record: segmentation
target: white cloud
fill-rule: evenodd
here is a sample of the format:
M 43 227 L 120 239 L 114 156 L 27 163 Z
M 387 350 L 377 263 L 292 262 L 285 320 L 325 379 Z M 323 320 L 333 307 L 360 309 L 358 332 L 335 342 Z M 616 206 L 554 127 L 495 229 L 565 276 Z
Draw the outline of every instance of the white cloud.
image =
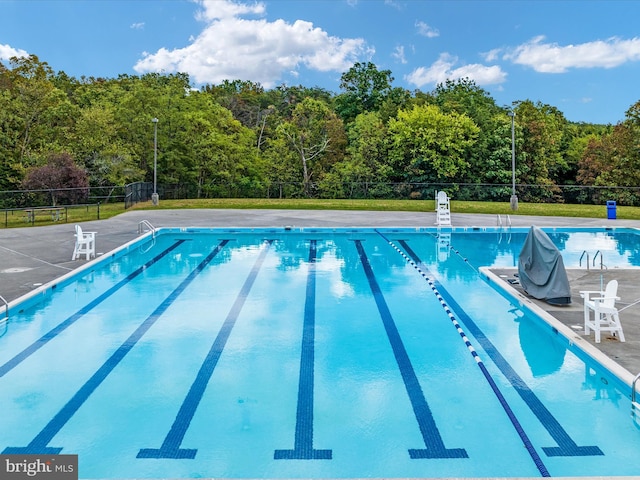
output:
M 436 29 L 421 21 L 417 21 L 415 25 L 417 29 L 419 35 L 424 36 L 428 38 L 434 38 L 440 36 L 439 30 Z
M 545 37 L 538 36 L 526 43 L 517 47 L 504 55 L 504 59 L 509 60 L 517 64 L 529 66 L 538 72 L 547 73 L 563 73 L 574 68 L 612 68 L 628 62 L 640 60 L 640 38 L 634 38 L 626 40 L 614 37 L 604 41 L 600 40 L 574 45 L 561 46 L 556 43 L 544 43 Z
M 493 49 L 480 55 L 486 60 L 484 61 L 491 62 L 498 60 L 500 55 L 502 51 L 502 49 Z
M 145 23 L 143 22 L 139 22 L 131 24 L 130 28 L 133 29 L 143 29 L 145 25 Z
M 374 50 L 362 39 L 337 38 L 307 21 L 298 20 L 291 24 L 281 19 L 271 22 L 264 19 L 244 19 L 243 15 L 263 15 L 266 11 L 263 3 L 246 4 L 236 0 L 197 0 L 203 8 L 198 14 L 198 18 L 206 22 L 204 29 L 188 46 L 171 50 L 163 48 L 154 53 L 145 53 L 143 58 L 136 63 L 134 70 L 138 72 L 186 72 L 198 83 L 219 83 L 223 81 L 236 79 L 257 81 L 267 88 L 273 87 L 283 76 L 303 66 L 311 70 L 344 72 L 363 57 L 370 58 Z
M 28 52 L 20 49 L 16 49 L 8 45 L 0 44 L 0 60 L 8 60 L 13 57 L 27 57 L 29 56 Z
M 489 66 L 478 64 L 469 64 L 454 68 L 459 59 L 444 52 L 430 67 L 419 67 L 405 77 L 408 82 L 415 85 L 419 88 L 425 85 L 442 83 L 448 80 L 455 80 L 465 78 L 473 79 L 477 85 L 490 85 L 503 83 L 506 79 L 506 73 L 497 65 Z
M 251 14 L 260 15 L 266 14 L 266 8 L 263 2 L 256 2 L 252 4 L 243 3 L 237 0 L 193 0 L 197 3 L 201 4 L 203 8 L 196 16 L 199 20 L 207 21 L 220 20 Z
M 393 57 L 398 61 L 403 64 L 407 64 L 407 61 L 404 50 L 404 46 L 397 46 L 392 54 L 392 58 Z
M 384 3 L 384 4 L 395 8 L 399 10 L 403 10 L 404 8 L 403 4 L 396 0 L 385 0 Z

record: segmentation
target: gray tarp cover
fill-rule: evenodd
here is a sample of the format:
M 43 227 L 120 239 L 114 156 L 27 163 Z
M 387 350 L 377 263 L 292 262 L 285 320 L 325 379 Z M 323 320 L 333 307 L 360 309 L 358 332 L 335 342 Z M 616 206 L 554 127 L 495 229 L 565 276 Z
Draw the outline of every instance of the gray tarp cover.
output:
M 532 226 L 526 239 L 519 257 L 518 268 L 520 283 L 527 294 L 537 299 L 544 300 L 552 304 L 571 304 L 571 293 L 568 279 L 561 254 L 547 234 L 539 228 Z

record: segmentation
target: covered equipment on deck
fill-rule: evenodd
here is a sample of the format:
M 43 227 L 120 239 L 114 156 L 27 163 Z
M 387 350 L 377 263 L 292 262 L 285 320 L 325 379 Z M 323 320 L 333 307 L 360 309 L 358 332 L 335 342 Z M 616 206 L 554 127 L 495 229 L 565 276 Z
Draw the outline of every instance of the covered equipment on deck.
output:
M 520 283 L 527 294 L 537 299 L 543 300 L 550 304 L 557 305 L 567 305 L 571 303 L 571 292 L 568 278 L 560 252 L 546 233 L 537 227 L 532 226 L 526 239 L 519 257 L 518 268 Z

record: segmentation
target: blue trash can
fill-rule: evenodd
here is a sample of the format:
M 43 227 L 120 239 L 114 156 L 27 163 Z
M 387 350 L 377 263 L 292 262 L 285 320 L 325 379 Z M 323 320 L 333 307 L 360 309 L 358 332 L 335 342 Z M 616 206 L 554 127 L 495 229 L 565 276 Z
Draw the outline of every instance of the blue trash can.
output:
M 608 201 L 606 202 L 607 208 L 607 218 L 610 219 L 616 219 L 616 201 Z

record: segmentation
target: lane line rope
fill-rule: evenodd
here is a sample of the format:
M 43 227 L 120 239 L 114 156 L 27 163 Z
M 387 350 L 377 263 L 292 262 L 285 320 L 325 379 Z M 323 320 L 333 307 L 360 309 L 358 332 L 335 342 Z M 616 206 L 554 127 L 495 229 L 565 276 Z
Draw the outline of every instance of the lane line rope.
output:
M 418 265 L 390 240 L 380 232 L 376 230 L 378 234 L 412 266 L 427 282 L 438 300 L 461 337 L 478 366 L 487 380 L 517 432 L 540 473 L 544 477 L 551 477 L 545 465 L 505 398 L 470 341 L 451 310 L 438 290 L 434 282 L 426 273 L 422 271 Z

